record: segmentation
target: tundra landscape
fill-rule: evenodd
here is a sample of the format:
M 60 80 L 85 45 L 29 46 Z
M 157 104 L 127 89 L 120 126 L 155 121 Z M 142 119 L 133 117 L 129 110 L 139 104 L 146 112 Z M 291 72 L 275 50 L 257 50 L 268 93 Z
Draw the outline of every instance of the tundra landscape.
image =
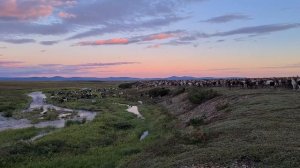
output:
M 300 155 L 299 148 L 299 131 L 300 105 L 295 102 L 300 102 L 299 88 L 295 91 L 292 85 L 280 85 L 273 80 L 263 80 L 262 84 L 249 88 L 244 80 L 231 80 L 167 81 L 143 81 L 122 83 L 118 82 L 2 82 L 0 86 L 1 95 L 0 146 L 0 167 L 147 167 L 298 167 Z M 243 85 L 226 85 L 235 82 Z M 272 87 L 272 81 L 277 84 Z
M 300 168 L 300 40 L 300 0 L 133 0 L 0 0 L 0 168 Z

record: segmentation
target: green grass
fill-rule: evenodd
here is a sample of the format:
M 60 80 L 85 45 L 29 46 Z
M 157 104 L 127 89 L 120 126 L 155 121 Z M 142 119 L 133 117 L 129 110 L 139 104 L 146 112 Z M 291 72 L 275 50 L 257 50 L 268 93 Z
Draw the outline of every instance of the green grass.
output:
M 4 131 L 0 132 L 0 147 L 2 147 L 9 146 L 17 142 L 17 141 L 30 139 L 32 137 L 36 135 L 41 130 L 34 128 L 26 128 L 28 129 L 11 130 Z
M 24 90 L 14 90 L 0 89 L 0 112 L 1 112 L 5 115 L 3 116 L 11 117 L 15 114 L 13 113 L 16 112 L 20 111 L 24 109 L 29 105 L 30 101 L 29 97 L 26 95 L 26 91 Z

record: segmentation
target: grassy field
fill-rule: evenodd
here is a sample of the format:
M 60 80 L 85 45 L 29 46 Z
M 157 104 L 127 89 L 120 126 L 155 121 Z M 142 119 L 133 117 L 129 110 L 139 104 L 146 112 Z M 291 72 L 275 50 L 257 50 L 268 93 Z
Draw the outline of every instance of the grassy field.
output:
M 103 99 L 99 99 L 95 102 L 89 101 L 51 102 L 55 104 L 69 108 L 92 109 L 99 113 L 93 121 L 83 124 L 73 124 L 67 127 L 60 129 L 47 128 L 43 129 L 31 128 L 16 130 L 9 130 L 0 132 L 0 167 L 95 167 L 134 167 L 224 167 L 299 167 L 300 163 L 300 103 L 300 93 L 289 90 L 260 89 L 256 90 L 214 88 L 213 96 L 197 95 L 195 93 L 203 94 L 207 91 L 194 91 L 192 103 L 189 99 L 189 89 L 180 91 L 170 88 L 172 91 L 165 97 L 150 100 L 147 96 L 138 97 L 148 90 L 140 90 L 138 94 L 135 89 L 126 90 L 126 97 L 110 97 Z M 4 111 L 11 111 L 16 114 L 27 106 L 30 101 L 26 94 L 32 91 L 47 91 L 63 89 L 79 89 L 85 87 L 93 88 L 112 87 L 117 87 L 116 83 L 95 83 L 91 82 L 77 83 L 66 82 L 38 83 L 6 83 L 0 83 L 0 96 L 1 100 L 0 109 Z M 141 113 L 146 120 L 139 119 L 135 115 L 126 112 L 126 107 L 115 103 L 138 105 Z M 45 131 L 52 132 L 44 137 L 33 142 L 28 140 L 40 133 Z M 177 98 L 188 107 L 184 113 L 176 112 L 182 104 L 174 102 Z M 142 141 L 138 140 L 143 132 L 148 130 L 150 135 Z M 195 98 L 201 98 L 201 104 L 195 104 Z M 136 100 L 143 100 L 144 105 L 139 105 Z M 169 102 L 166 107 L 162 102 L 164 101 Z

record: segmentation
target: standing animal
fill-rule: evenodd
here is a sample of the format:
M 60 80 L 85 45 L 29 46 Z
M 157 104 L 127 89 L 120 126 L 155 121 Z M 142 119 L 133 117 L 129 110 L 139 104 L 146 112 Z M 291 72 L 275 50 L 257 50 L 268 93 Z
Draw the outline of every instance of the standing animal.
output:
M 275 82 L 272 80 L 267 80 L 265 83 L 266 86 L 269 87 L 275 87 Z
M 298 79 L 292 78 L 291 78 L 293 89 L 294 90 L 296 90 L 298 86 L 298 84 L 296 80 Z

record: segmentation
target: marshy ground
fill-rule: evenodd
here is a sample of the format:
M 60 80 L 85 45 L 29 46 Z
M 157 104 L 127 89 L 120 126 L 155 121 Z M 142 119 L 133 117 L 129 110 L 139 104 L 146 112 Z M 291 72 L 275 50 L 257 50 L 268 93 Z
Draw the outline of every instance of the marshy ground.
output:
M 118 89 L 118 83 L 91 82 L 38 82 L 26 82 L 22 83 L 4 82 L 0 84 L 0 110 L 3 117 L 16 119 L 27 118 L 34 122 L 41 122 L 36 120 L 41 111 L 24 115 L 23 110 L 28 108 L 32 99 L 26 95 L 40 90 L 47 95 L 46 102 L 59 107 L 72 109 L 89 110 L 97 113 L 95 119 L 89 122 L 67 122 L 64 128 L 57 129 L 52 127 L 40 128 L 29 128 L 0 131 L 0 167 L 108 167 L 182 167 L 186 168 L 213 167 L 299 167 L 300 163 L 300 92 L 282 89 L 237 89 L 215 88 L 211 89 L 185 88 L 162 88 L 154 90 L 150 88 L 137 90 L 136 88 Z M 137 106 L 144 119 L 126 111 L 128 107 L 120 104 Z M 49 112 L 49 117 L 43 120 L 55 120 L 59 116 L 54 112 Z M 81 92 L 88 92 L 87 87 L 92 90 L 88 97 L 82 96 Z M 147 132 L 149 134 L 141 140 L 141 136 Z

